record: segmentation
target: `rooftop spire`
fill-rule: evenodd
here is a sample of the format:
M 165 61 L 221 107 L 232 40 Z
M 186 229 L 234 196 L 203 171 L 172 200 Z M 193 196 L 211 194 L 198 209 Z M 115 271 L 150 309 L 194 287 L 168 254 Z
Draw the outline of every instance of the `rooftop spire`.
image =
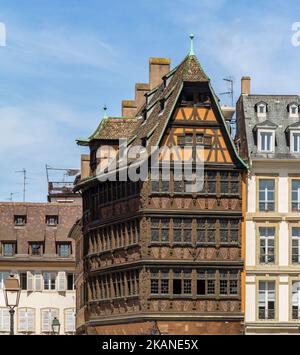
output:
M 190 37 L 190 51 L 189 55 L 192 56 L 196 55 L 195 54 L 194 47 L 194 36 L 195 38 L 194 34 L 191 33 L 189 37 Z

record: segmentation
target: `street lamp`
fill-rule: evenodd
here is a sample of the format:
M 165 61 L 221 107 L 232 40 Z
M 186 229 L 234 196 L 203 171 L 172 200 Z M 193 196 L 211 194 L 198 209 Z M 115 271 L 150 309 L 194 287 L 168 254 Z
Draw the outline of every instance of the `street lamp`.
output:
M 10 319 L 10 335 L 14 335 L 14 318 L 15 308 L 18 307 L 21 290 L 18 279 L 16 278 L 12 275 L 10 275 L 6 280 L 4 284 L 4 291 L 6 306 L 9 307 Z
M 54 317 L 53 321 L 52 322 L 52 327 L 53 335 L 59 335 L 60 333 L 60 323 L 58 319 L 56 318 L 58 317 Z

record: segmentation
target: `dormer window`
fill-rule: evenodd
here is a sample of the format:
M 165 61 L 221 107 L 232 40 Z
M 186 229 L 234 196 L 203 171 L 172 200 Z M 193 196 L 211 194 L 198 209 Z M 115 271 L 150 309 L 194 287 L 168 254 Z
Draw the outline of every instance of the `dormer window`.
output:
M 263 153 L 273 153 L 275 150 L 275 131 L 269 130 L 264 130 L 260 129 L 259 131 L 258 129 L 258 150 Z
M 291 131 L 291 152 L 296 153 L 300 153 L 300 131 Z
M 288 107 L 289 117 L 292 118 L 298 118 L 299 116 L 299 106 L 296 104 L 290 104 Z
M 256 108 L 257 116 L 260 117 L 266 117 L 267 113 L 267 104 L 263 102 L 256 104 Z
M 165 99 L 161 99 L 160 102 L 160 112 L 163 112 L 165 108 Z

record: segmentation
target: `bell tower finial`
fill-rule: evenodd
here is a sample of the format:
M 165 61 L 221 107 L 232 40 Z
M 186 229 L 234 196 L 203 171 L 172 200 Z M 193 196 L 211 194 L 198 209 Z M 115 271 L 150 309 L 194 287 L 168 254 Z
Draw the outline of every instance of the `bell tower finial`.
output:
M 195 37 L 193 33 L 192 33 L 189 35 L 190 39 L 190 51 L 189 55 L 192 56 L 196 55 L 195 54 L 194 47 L 194 39 Z

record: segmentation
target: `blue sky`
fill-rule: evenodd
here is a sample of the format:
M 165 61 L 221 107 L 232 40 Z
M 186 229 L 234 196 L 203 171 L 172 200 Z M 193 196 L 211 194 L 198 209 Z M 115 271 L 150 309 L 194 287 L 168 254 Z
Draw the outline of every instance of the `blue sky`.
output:
M 120 115 L 121 99 L 133 99 L 135 82 L 148 82 L 148 56 L 171 57 L 173 65 L 178 64 L 187 53 L 189 44 L 188 35 L 192 31 L 196 36 L 195 47 L 199 59 L 210 78 L 217 93 L 227 91 L 222 79 L 230 75 L 236 79 L 235 92 L 237 98 L 240 92 L 240 78 L 244 75 L 252 75 L 252 92 L 259 93 L 300 94 L 299 74 L 300 48 L 291 46 L 292 24 L 300 21 L 300 4 L 298 0 L 258 0 L 254 1 L 238 0 L 88 0 L 0 0 L 0 22 L 5 24 L 7 33 L 7 47 L 0 47 L 0 200 L 5 201 L 11 193 L 19 192 L 14 197 L 15 202 L 22 199 L 22 176 L 14 172 L 26 168 L 28 172 L 27 200 L 43 202 L 46 198 L 46 185 L 45 164 L 60 167 L 79 167 L 80 154 L 85 151 L 74 143 L 76 138 L 88 136 L 96 127 L 103 114 L 102 106 L 108 105 L 110 115 Z M 229 103 L 227 98 L 223 97 L 224 103 Z

